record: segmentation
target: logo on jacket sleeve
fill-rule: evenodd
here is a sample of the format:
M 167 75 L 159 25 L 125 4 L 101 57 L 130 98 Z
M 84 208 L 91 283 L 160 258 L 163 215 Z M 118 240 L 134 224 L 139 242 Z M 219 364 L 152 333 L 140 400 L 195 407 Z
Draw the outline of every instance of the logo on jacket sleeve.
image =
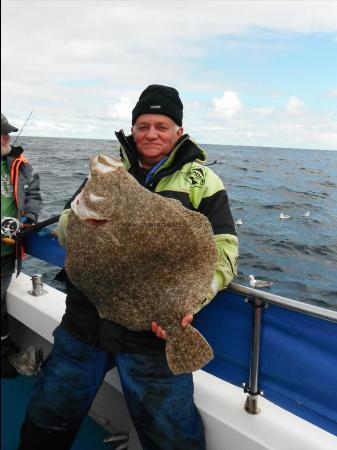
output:
M 184 173 L 183 175 L 185 180 L 189 182 L 190 183 L 192 187 L 202 187 L 205 183 L 205 169 L 202 167 L 195 167 L 188 171 L 188 173 Z

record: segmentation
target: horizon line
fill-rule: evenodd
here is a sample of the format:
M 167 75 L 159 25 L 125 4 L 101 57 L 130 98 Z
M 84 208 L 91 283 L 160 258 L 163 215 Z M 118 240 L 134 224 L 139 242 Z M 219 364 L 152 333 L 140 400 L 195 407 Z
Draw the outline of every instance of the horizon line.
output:
M 267 145 L 254 145 L 232 144 L 221 144 L 201 143 L 197 142 L 199 146 L 213 146 L 234 147 L 263 148 L 267 149 L 274 148 L 272 149 L 293 150 L 299 150 L 320 151 L 337 151 L 337 149 L 319 148 L 297 147 L 282 147 Z M 84 137 L 76 137 L 46 136 L 20 135 L 18 139 L 27 138 L 31 138 L 54 139 L 67 139 L 90 140 L 100 140 L 118 142 L 118 140 L 116 139 L 88 137 L 82 138 Z M 14 133 L 10 135 L 14 138 L 18 135 Z M 191 137 L 192 141 L 196 141 L 195 139 Z

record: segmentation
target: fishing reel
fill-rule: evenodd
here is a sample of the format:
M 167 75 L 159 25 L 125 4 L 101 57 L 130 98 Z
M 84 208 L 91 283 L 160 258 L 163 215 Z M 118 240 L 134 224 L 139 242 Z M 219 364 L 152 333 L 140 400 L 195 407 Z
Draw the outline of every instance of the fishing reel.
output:
M 8 244 L 14 244 L 17 237 L 20 232 L 21 229 L 19 220 L 13 217 L 3 217 L 1 220 L 1 241 Z

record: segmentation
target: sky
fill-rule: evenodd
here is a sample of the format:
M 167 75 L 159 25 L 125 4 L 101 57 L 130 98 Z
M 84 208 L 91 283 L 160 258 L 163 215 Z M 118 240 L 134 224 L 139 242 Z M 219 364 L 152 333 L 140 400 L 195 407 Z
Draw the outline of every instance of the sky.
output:
M 29 114 L 33 112 L 22 134 L 28 136 L 115 139 L 114 131 L 122 129 L 129 134 L 131 123 L 131 112 L 143 90 L 150 84 L 163 84 L 177 88 L 184 105 L 184 130 L 201 144 L 243 145 L 337 150 L 337 0 L 327 0 L 205 1 L 183 0 L 179 1 L 51 0 L 1 0 L 1 110 L 15 126 L 21 128 Z

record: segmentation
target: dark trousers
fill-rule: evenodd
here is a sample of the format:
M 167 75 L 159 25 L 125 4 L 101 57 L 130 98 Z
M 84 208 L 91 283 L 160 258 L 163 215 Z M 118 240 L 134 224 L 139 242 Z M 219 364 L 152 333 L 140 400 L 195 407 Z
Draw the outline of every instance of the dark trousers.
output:
M 1 256 L 1 337 L 6 337 L 9 333 L 9 327 L 7 310 L 6 299 L 7 290 L 9 286 L 13 273 L 15 269 L 15 255 L 8 255 L 6 256 Z
M 164 354 L 109 353 L 77 339 L 59 327 L 54 332 L 55 341 L 52 352 L 46 361 L 40 374 L 28 408 L 26 420 L 22 428 L 20 450 L 54 449 L 53 442 L 63 440 L 63 444 L 59 441 L 58 450 L 70 449 L 82 422 L 87 413 L 108 370 L 115 366 L 118 370 L 129 411 L 144 450 L 205 450 L 204 428 L 200 416 L 193 399 L 193 380 L 191 374 L 173 375 L 168 368 Z

